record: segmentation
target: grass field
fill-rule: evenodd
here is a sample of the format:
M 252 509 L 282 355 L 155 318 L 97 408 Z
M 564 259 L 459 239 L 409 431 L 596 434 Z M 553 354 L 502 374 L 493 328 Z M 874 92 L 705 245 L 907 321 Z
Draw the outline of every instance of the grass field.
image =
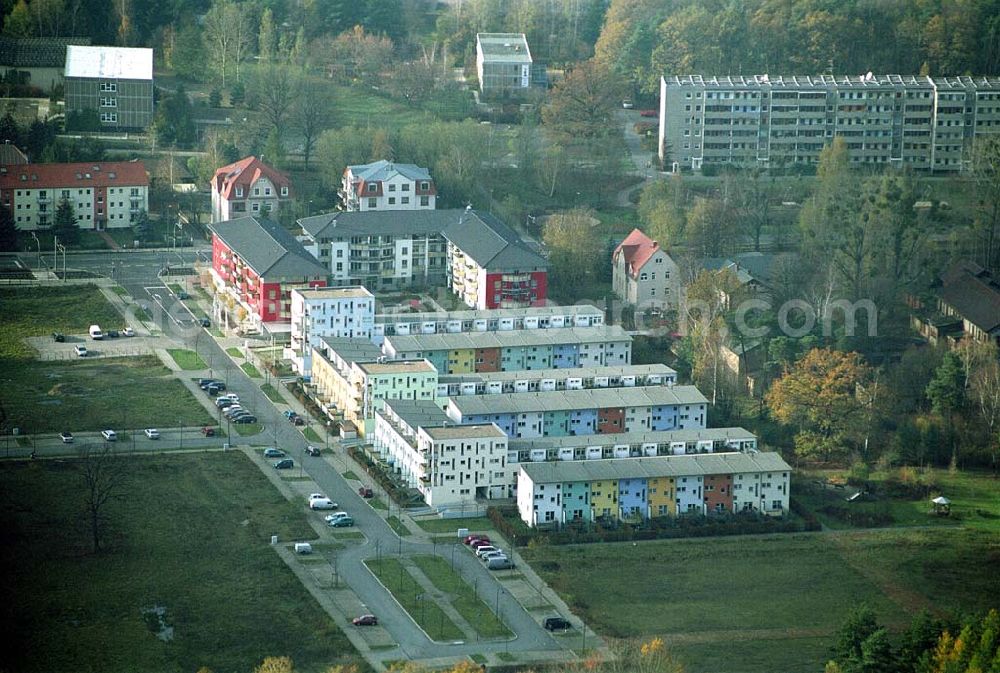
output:
M 231 357 L 243 359 L 243 354 L 241 350 L 237 347 L 230 347 L 226 349 L 226 353 L 230 355 Z
M 460 639 L 464 637 L 463 632 L 451 621 L 434 601 L 424 595 L 424 590 L 400 562 L 394 558 L 383 558 L 379 560 L 369 560 L 365 562 L 366 566 L 388 589 L 414 620 L 429 636 L 432 640 L 439 641 Z
M 412 534 L 408 528 L 404 525 L 396 515 L 392 515 L 387 517 L 386 521 L 396 534 L 402 537 L 406 537 Z
M 200 426 L 212 423 L 212 418 L 190 393 L 155 356 L 91 360 L 40 362 L 20 360 L 9 361 L 3 376 L 4 382 L 2 397 L 9 417 L 30 433 L 97 430 L 105 428 Z
M 0 528 L 5 534 L 0 559 L 4 574 L 2 629 L 20 645 L 7 653 L 6 668 L 20 671 L 194 671 L 205 665 L 217 673 L 243 673 L 254 669 L 265 656 L 291 656 L 298 672 L 319 673 L 334 664 L 358 660 L 348 641 L 269 546 L 270 535 L 277 534 L 282 540 L 307 539 L 314 535 L 299 507 L 284 499 L 242 453 L 131 457 L 125 494 L 143 494 L 114 501 L 110 507 L 108 549 L 95 556 L 89 551 L 88 529 L 81 522 L 81 479 L 72 461 L 44 461 L 0 464 Z M 173 640 L 161 643 L 143 609 L 164 607 L 164 622 L 173 629 Z
M 240 366 L 243 371 L 251 378 L 261 378 L 261 375 L 257 368 L 250 362 L 243 362 Z
M 86 334 L 90 324 L 115 326 L 123 322 L 123 318 L 94 285 L 75 285 L 64 287 L 0 287 L 0 305 L 4 306 L 0 314 L 0 358 L 35 358 L 35 352 L 22 341 L 25 337 L 47 335 L 54 331 L 70 334 Z
M 250 424 L 231 424 L 231 426 L 239 436 L 251 436 L 259 434 L 263 428 L 262 424 L 256 423 Z
M 207 367 L 202 358 L 195 351 L 186 349 L 166 349 L 171 357 L 182 370 L 189 371 L 206 369 Z
M 615 637 L 641 637 L 660 635 L 689 654 L 685 662 L 691 671 L 753 673 L 779 670 L 789 673 L 811 673 L 822 669 L 834 632 L 854 606 L 867 601 L 883 622 L 900 629 L 918 609 L 977 611 L 1000 604 L 1000 556 L 993 537 L 974 531 L 944 529 L 900 530 L 647 542 L 636 546 L 616 544 L 528 548 L 521 553 L 585 621 L 602 634 Z M 709 656 L 718 648 L 729 648 L 738 667 L 724 668 Z
M 276 388 L 271 383 L 265 383 L 260 386 L 261 390 L 270 401 L 275 402 L 283 403 L 284 399 Z
M 453 571 L 448 561 L 438 556 L 413 556 L 412 560 L 441 593 L 448 595 L 452 605 L 465 620 L 484 638 L 510 637 L 512 634 L 486 603 L 474 593 L 474 587 L 470 587 L 460 576 Z
M 317 445 L 324 441 L 315 430 L 311 427 L 306 427 L 303 431 L 303 435 L 308 441 L 312 442 Z M 284 401 L 282 400 L 276 400 L 279 401 Z
M 466 528 L 471 532 L 478 532 L 480 533 L 493 530 L 493 523 L 487 517 L 476 517 L 474 518 L 453 518 L 443 519 L 439 518 L 429 519 L 415 519 L 415 522 L 424 530 L 431 533 L 450 533 L 454 534 L 459 528 Z

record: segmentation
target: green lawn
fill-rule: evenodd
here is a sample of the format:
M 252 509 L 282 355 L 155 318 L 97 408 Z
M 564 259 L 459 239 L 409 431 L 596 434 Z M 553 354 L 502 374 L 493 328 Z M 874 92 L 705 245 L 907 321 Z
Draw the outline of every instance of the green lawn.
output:
M 242 359 L 244 356 L 240 348 L 236 347 L 230 347 L 226 349 L 226 353 L 230 355 L 231 357 L 238 358 Z
M 313 443 L 318 445 L 324 441 L 312 427 L 306 427 L 303 431 L 303 436 L 309 441 Z M 284 401 L 282 400 L 276 400 L 279 401 Z
M 395 514 L 387 517 L 387 522 L 394 532 L 401 537 L 404 537 L 412 535 L 410 531 L 400 520 Z
M 243 362 L 240 366 L 243 371 L 251 378 L 261 378 L 261 375 L 257 368 L 250 362 Z
M 124 358 L 88 359 L 69 361 L 38 362 L 18 359 L 8 360 L 2 375 L 2 398 L 9 417 L 28 433 L 49 433 L 63 430 L 82 431 L 112 428 L 199 426 L 212 423 L 212 418 L 191 394 L 154 355 Z
M 342 475 L 345 480 L 350 480 L 361 481 L 357 475 L 351 471 L 347 471 Z
M 364 562 L 368 568 L 389 590 L 400 604 L 434 641 L 454 640 L 464 638 L 463 632 L 453 623 L 430 597 L 425 597 L 423 589 L 396 558 L 382 558 L 378 560 L 370 559 Z
M 284 399 L 276 388 L 271 383 L 265 383 L 259 386 L 266 397 L 273 402 L 283 403 Z
M 207 366 L 196 351 L 185 349 L 167 349 L 167 351 L 181 369 L 187 371 L 207 369 Z
M 310 538 L 314 535 L 299 506 L 285 500 L 241 452 L 129 457 L 125 496 L 110 503 L 108 549 L 95 556 L 90 552 L 87 526 L 77 525 L 82 515 L 82 479 L 71 460 L 0 465 L 0 527 L 6 534 L 0 560 L 5 578 L 1 627 L 20 646 L 9 650 L 5 666 L 16 671 L 194 671 L 204 666 L 218 673 L 246 673 L 268 656 L 291 655 L 299 672 L 320 673 L 333 664 L 359 661 L 350 643 L 268 545 L 272 533 L 285 541 Z M 161 642 L 141 610 L 162 606 L 165 624 L 173 628 L 173 640 Z M 168 503 L 151 508 L 149 502 Z
M 27 337 L 47 335 L 54 331 L 70 334 L 86 334 L 91 324 L 99 324 L 111 328 L 122 323 L 123 318 L 94 285 L 74 285 L 63 287 L 0 287 L 0 305 L 3 309 L 0 313 L 0 360 L 7 358 L 34 358 L 36 353 L 22 340 Z M 0 366 L 0 372 L 7 367 Z
M 423 529 L 428 532 L 435 533 L 450 533 L 455 534 L 459 528 L 465 528 L 472 532 L 487 532 L 493 530 L 493 524 L 487 517 L 476 517 L 474 518 L 453 518 L 443 519 L 439 518 L 427 519 L 415 519 L 415 522 Z
M 853 607 L 864 601 L 871 605 L 883 622 L 900 629 L 921 608 L 975 612 L 995 605 L 1000 589 L 994 538 L 978 532 L 947 529 L 900 530 L 645 542 L 638 545 L 612 544 L 526 548 L 521 554 L 588 624 L 604 635 L 615 637 L 645 637 L 656 635 L 679 638 L 694 658 L 685 661 L 693 671 L 716 671 L 810 673 L 821 670 L 828 653 L 818 641 L 833 644 L 833 634 Z M 708 657 L 716 647 L 730 648 L 734 668 L 724 668 Z M 800 651 L 796 644 L 800 637 L 806 639 Z
M 508 637 L 512 634 L 483 599 L 474 594 L 474 587 L 469 586 L 460 576 L 453 571 L 448 561 L 438 556 L 416 556 L 411 559 L 429 579 L 439 591 L 449 596 L 451 604 L 466 621 L 484 638 Z M 493 596 L 486 596 L 486 600 L 494 600 Z M 511 600 L 501 595 L 501 600 Z
M 259 434 L 263 428 L 262 424 L 256 423 L 250 424 L 231 424 L 231 426 L 239 436 L 251 436 Z
M 379 497 L 374 497 L 367 500 L 368 504 L 375 510 L 388 511 L 388 507 Z
M 116 294 L 120 296 L 128 296 L 128 291 L 124 288 L 118 285 L 116 285 L 111 287 L 111 290 Z

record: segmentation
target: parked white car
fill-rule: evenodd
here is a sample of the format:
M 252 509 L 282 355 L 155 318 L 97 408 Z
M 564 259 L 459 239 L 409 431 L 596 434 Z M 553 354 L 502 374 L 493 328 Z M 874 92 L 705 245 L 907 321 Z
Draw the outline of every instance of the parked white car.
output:
M 319 498 L 311 498 L 309 501 L 309 507 L 313 510 L 325 510 L 334 509 L 339 505 L 326 497 L 321 497 Z
M 106 429 L 101 432 L 102 437 L 108 442 L 117 441 L 117 433 L 112 429 Z
M 331 523 L 339 519 L 345 518 L 349 518 L 349 514 L 344 511 L 338 511 L 325 516 L 324 520 Z
M 148 428 L 143 431 L 147 437 L 152 440 L 159 439 L 160 435 L 158 429 L 154 428 Z
M 80 357 L 85 357 L 88 355 L 88 351 L 85 345 L 78 344 L 74 346 L 75 353 Z
M 125 326 L 121 331 L 122 336 L 127 337 L 134 337 L 136 333 L 132 327 Z

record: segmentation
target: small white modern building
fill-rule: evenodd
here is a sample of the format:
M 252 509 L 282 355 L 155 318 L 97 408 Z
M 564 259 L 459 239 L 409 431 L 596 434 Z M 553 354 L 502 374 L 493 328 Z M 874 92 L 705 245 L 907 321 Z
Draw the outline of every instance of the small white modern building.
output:
M 533 61 L 524 33 L 479 33 L 476 37 L 476 65 L 480 91 L 484 94 L 499 94 L 530 89 L 532 79 L 532 67 Z
M 386 400 L 382 409 L 375 413 L 374 446 L 378 453 L 409 486 L 420 491 L 428 505 L 439 508 L 473 505 L 476 499 L 504 498 L 512 495 L 512 484 L 506 470 L 507 436 L 493 423 L 465 425 L 454 425 L 434 401 Z
M 321 339 L 329 337 L 342 338 L 371 338 L 375 307 L 375 296 L 361 285 L 355 287 L 296 289 L 291 292 L 291 358 L 295 369 L 301 376 L 308 377 L 311 373 L 312 350 L 321 345 Z

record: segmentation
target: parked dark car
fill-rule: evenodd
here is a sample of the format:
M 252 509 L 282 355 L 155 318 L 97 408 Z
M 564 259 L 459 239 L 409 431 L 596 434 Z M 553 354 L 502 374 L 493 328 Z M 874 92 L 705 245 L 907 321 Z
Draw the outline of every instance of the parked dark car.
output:
M 298 415 L 297 414 L 294 410 L 286 410 L 283 412 L 283 416 L 287 419 L 291 419 Z
M 378 624 L 377 616 L 370 614 L 366 614 L 355 618 L 352 620 L 352 624 L 356 626 L 373 626 Z
M 372 488 L 366 486 L 362 486 L 358 488 L 358 494 L 362 497 L 366 499 L 374 497 L 374 493 Z
M 106 332 L 106 334 L 109 338 L 119 338 L 120 336 L 119 332 L 116 330 L 110 330 Z
M 317 457 L 321 455 L 321 449 L 317 447 L 309 445 L 311 446 L 307 446 L 306 451 L 307 454 L 314 457 Z
M 181 291 L 177 293 L 177 298 L 181 300 L 186 300 L 190 299 L 190 295 L 185 291 Z
M 305 419 L 304 419 L 300 416 L 296 416 L 290 420 L 295 426 L 303 426 L 306 424 Z
M 224 391 L 226 386 L 217 383 L 213 383 L 203 389 L 210 395 L 215 396 Z
M 276 469 L 290 469 L 294 467 L 294 461 L 290 457 L 274 462 L 273 467 Z
M 257 417 L 252 415 L 243 415 L 233 420 L 232 422 L 238 424 L 250 424 L 257 423 Z
M 211 321 L 207 318 L 202 318 L 198 320 L 200 321 L 199 322 L 202 327 L 206 327 L 206 328 L 211 326 Z
M 204 390 L 211 384 L 215 383 L 219 383 L 219 381 L 215 379 L 209 378 L 198 378 L 197 382 L 200 388 Z
M 551 631 L 564 630 L 571 628 L 570 622 L 564 618 L 556 616 L 558 617 L 548 617 L 543 620 L 543 627 L 547 630 Z
M 216 433 L 214 428 L 205 426 L 201 429 L 201 433 L 206 437 L 214 437 Z
M 58 332 L 53 332 L 52 337 L 55 342 L 61 342 L 59 343 L 65 342 L 65 337 L 62 333 Z

